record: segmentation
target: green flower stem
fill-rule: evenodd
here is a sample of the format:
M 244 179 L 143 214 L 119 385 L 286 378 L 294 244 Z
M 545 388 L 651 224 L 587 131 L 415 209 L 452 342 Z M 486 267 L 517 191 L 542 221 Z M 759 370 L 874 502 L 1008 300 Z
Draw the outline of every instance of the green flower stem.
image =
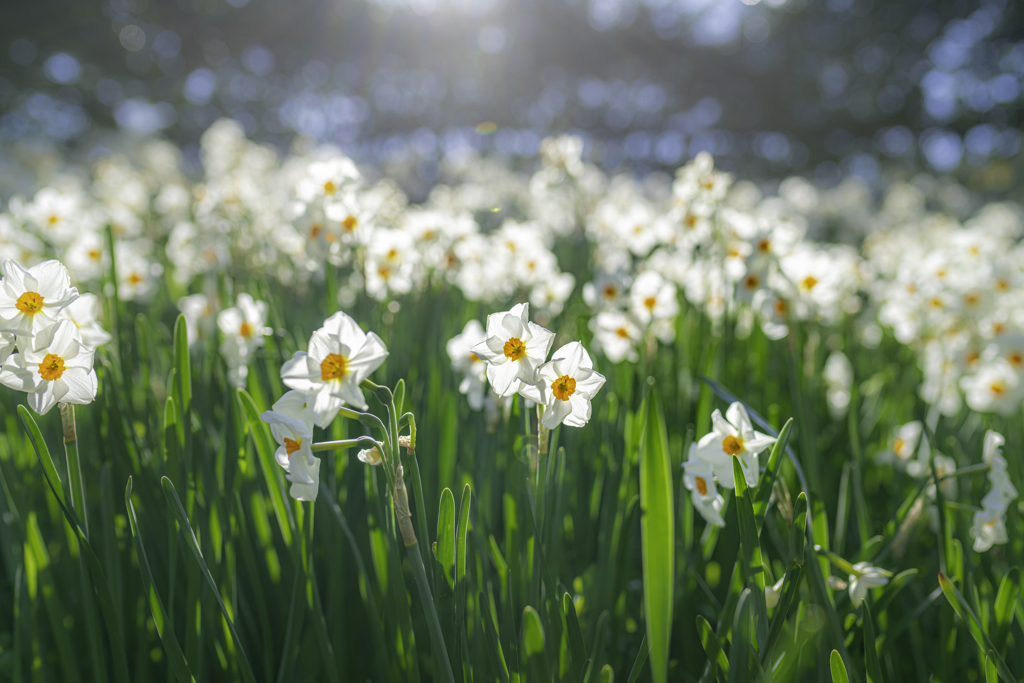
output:
M 61 404 L 60 409 L 67 462 L 68 475 L 71 491 L 71 497 L 72 507 L 79 517 L 83 531 L 88 539 L 89 533 L 85 499 L 84 485 L 81 471 L 73 404 Z
M 830 562 L 844 573 L 848 575 L 858 575 L 860 574 L 851 563 L 834 552 L 830 550 L 823 548 L 819 545 L 815 545 L 814 548 L 817 553 L 827 558 Z
M 355 447 L 374 448 L 383 449 L 383 444 L 367 436 L 362 436 L 356 438 L 322 442 L 312 444 L 311 449 L 312 452 L 320 452 Z
M 421 552 L 417 543 L 405 546 L 412 567 L 430 635 L 432 649 L 440 680 L 444 683 L 454 683 L 454 677 L 441 629 L 440 621 L 433 602 L 431 589 L 426 574 Z

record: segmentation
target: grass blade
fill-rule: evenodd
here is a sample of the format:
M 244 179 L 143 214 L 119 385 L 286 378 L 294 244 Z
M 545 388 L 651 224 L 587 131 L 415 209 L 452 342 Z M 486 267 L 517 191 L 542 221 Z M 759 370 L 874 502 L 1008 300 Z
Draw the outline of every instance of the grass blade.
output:
M 863 631 L 865 654 L 865 667 L 868 683 L 883 683 L 883 678 L 877 652 L 874 623 L 867 600 L 863 604 Z
M 757 620 L 757 641 L 763 644 L 767 637 L 768 629 L 767 608 L 765 600 L 765 572 L 759 538 L 756 529 L 750 493 L 738 458 L 733 458 L 736 506 L 740 530 L 740 540 L 744 571 L 746 581 L 752 592 L 753 607 Z
M 164 617 L 167 613 L 156 589 L 150 567 L 142 540 L 136 515 L 131 499 L 132 485 L 132 478 L 129 477 L 125 492 L 125 500 L 133 541 L 144 583 L 149 597 L 148 602 L 155 627 L 167 654 L 169 665 L 179 683 L 196 683 L 172 629 L 164 627 Z
M 1008 683 L 1015 683 L 1016 679 L 1000 655 L 996 652 L 993 644 L 983 629 L 979 620 L 955 586 L 944 574 L 940 573 L 938 577 L 942 591 L 958 615 L 967 625 L 969 631 L 976 642 L 983 652 L 989 651 L 1000 676 Z
M 846 667 L 838 651 L 833 650 L 831 654 L 830 661 L 831 674 L 833 683 L 849 683 L 849 679 Z
M 187 516 L 171 480 L 165 476 L 160 479 L 168 503 L 168 507 L 178 522 L 180 530 L 198 565 L 201 572 L 218 604 L 225 619 L 240 656 L 238 660 L 243 678 L 247 683 L 255 683 L 254 675 L 242 643 L 235 628 L 232 618 L 223 601 L 220 591 L 207 566 Z
M 753 496 L 753 510 L 756 528 L 760 530 L 765 516 L 774 486 L 780 467 L 781 457 L 786 447 L 794 420 L 790 418 L 783 427 L 772 448 L 764 475 L 760 479 L 756 491 Z
M 587 668 L 588 660 L 576 610 L 570 593 L 564 593 L 562 600 L 563 612 L 566 624 L 573 679 L 576 683 L 582 683 Z
M 713 668 L 711 678 L 713 679 L 716 674 L 716 669 L 721 672 L 723 676 L 728 677 L 729 673 L 729 664 L 728 659 L 725 654 L 717 637 L 707 621 L 703 616 L 698 615 L 696 619 L 697 628 L 699 633 L 701 642 L 707 657 Z
M 667 679 L 668 659 L 671 633 L 675 568 L 674 508 L 671 463 L 666 429 L 657 389 L 651 385 L 641 412 L 644 423 L 640 451 L 640 493 L 644 599 L 647 637 L 650 642 L 652 677 L 655 683 L 665 683 Z
M 270 495 L 276 518 L 286 546 L 291 547 L 295 523 L 290 507 L 285 503 L 282 477 L 274 457 L 273 443 L 267 432 L 266 425 L 260 419 L 257 407 L 251 396 L 244 389 L 238 389 L 238 399 L 247 418 L 256 448 L 261 470 Z

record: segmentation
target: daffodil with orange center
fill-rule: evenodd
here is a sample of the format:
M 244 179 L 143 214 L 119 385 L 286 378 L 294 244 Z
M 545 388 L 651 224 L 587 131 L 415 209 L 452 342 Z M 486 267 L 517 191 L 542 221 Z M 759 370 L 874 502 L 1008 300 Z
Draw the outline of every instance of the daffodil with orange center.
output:
M 528 320 L 529 304 L 522 303 L 505 312 L 488 315 L 485 333 L 486 338 L 471 349 L 487 365 L 486 372 L 489 383 L 499 396 L 510 396 L 524 387 L 533 387 L 537 380 L 537 369 L 546 359 L 553 340 L 554 333 Z
M 6 260 L 2 266 L 3 279 L 0 283 L 0 331 L 33 338 L 46 328 L 57 322 L 59 312 L 79 296 L 77 288 L 71 286 L 68 270 L 57 260 L 44 261 L 27 270 L 14 260 Z
M 319 486 L 319 472 L 320 462 L 311 451 L 313 431 L 312 397 L 297 391 L 289 391 L 272 406 L 272 410 L 263 413 L 260 419 L 270 426 L 271 432 L 278 444 L 275 456 L 277 463 L 285 470 L 287 479 L 291 482 L 290 495 L 297 500 L 308 501 L 315 501 Z
M 759 478 L 758 455 L 774 443 L 775 439 L 754 430 L 745 407 L 739 403 L 733 403 L 728 409 L 725 417 L 716 409 L 712 415 L 712 430 L 697 442 L 695 455 L 710 466 L 718 482 L 727 488 L 734 488 L 733 469 L 733 459 L 738 458 L 748 486 L 756 486 Z
M 549 430 L 561 424 L 580 428 L 590 420 L 592 410 L 591 402 L 605 382 L 605 377 L 594 370 L 591 358 L 580 342 L 570 342 L 554 352 L 552 359 L 538 368 L 535 387 L 521 389 L 520 393 L 544 405 L 543 424 Z
M 299 351 L 282 367 L 281 374 L 284 385 L 309 395 L 314 424 L 324 429 L 329 425 L 342 407 L 348 405 L 363 411 L 367 405 L 359 384 L 382 364 L 388 353 L 383 341 L 373 332 L 365 333 L 352 318 L 340 311 L 327 319 L 323 326 L 311 335 L 307 352 Z
M 38 334 L 33 341 L 35 345 L 19 343 L 19 350 L 9 358 L 0 371 L 0 384 L 28 393 L 28 406 L 39 414 L 45 414 L 58 403 L 87 404 L 94 400 L 97 392 L 97 379 L 93 367 L 93 351 L 83 344 L 78 328 L 69 320 L 60 320 Z
M 721 513 L 724 506 L 724 499 L 718 492 L 711 466 L 705 461 L 695 456 L 691 446 L 690 458 L 683 464 L 684 474 L 683 482 L 685 487 L 691 492 L 690 498 L 695 508 L 709 524 L 721 527 L 725 527 L 725 521 Z

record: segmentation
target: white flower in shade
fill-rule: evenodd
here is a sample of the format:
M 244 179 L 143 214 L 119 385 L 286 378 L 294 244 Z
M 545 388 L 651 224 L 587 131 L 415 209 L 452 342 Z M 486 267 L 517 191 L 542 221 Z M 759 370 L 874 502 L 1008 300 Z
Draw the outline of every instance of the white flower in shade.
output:
M 520 385 L 531 386 L 535 385 L 537 369 L 546 359 L 554 337 L 552 332 L 528 320 L 529 303 L 516 304 L 510 311 L 488 315 L 486 326 L 486 338 L 471 350 L 487 364 L 486 375 L 493 389 L 501 396 L 509 396 L 519 391 Z
M 609 310 L 600 313 L 592 319 L 590 325 L 594 333 L 594 339 L 610 362 L 616 363 L 626 360 L 635 363 L 638 359 L 636 347 L 641 338 L 641 331 L 632 317 L 619 311 Z
M 724 418 L 717 409 L 712 413 L 712 431 L 700 439 L 696 448 L 696 456 L 710 464 L 719 483 L 728 488 L 734 488 L 733 469 L 732 458 L 738 458 L 748 485 L 752 487 L 757 485 L 759 476 L 758 454 L 774 443 L 775 439 L 754 430 L 744 406 L 739 402 L 731 404 Z
M 118 295 L 123 300 L 133 300 L 146 301 L 156 288 L 157 282 L 154 271 L 161 270 L 159 264 L 154 267 L 145 254 L 148 248 L 147 244 L 140 240 L 136 242 L 117 242 L 115 246 L 115 262 L 118 279 Z
M 226 356 L 230 355 L 239 360 L 246 362 L 255 349 L 263 345 L 265 335 L 270 332 L 265 326 L 267 311 L 267 303 L 255 300 L 248 294 L 242 293 L 237 296 L 237 307 L 222 310 L 216 319 L 224 339 L 220 351 Z
M 969 408 L 981 412 L 996 412 L 1008 416 L 1019 411 L 1024 389 L 1021 384 L 1020 376 L 1010 363 L 1000 358 L 983 364 L 975 374 L 963 377 L 960 381 L 960 387 L 964 391 Z
M 385 345 L 374 332 L 365 333 L 351 317 L 339 311 L 327 319 L 322 327 L 312 333 L 307 352 L 298 351 L 281 369 L 282 382 L 288 387 L 311 395 L 314 423 L 324 429 L 331 423 L 342 406 L 348 404 L 362 410 L 367 406 L 359 384 L 379 367 L 388 355 Z
M 178 302 L 178 308 L 185 317 L 187 325 L 188 344 L 192 345 L 198 340 L 201 334 L 207 334 L 212 330 L 214 319 L 214 307 L 206 295 L 200 293 L 181 298 Z
M 781 592 L 785 579 L 785 575 L 773 585 L 765 587 L 765 593 L 766 605 L 768 609 L 772 609 L 776 607 L 781 596 Z
M 921 421 L 912 421 L 895 429 L 891 444 L 892 453 L 900 460 L 905 462 L 914 456 L 921 438 L 923 428 Z
M 462 332 L 449 340 L 446 345 L 446 349 L 451 361 L 452 369 L 462 377 L 459 386 L 459 392 L 467 396 L 471 408 L 478 411 L 483 408 L 487 385 L 486 380 L 486 364 L 471 350 L 478 344 L 486 339 L 484 329 L 480 322 L 474 319 L 467 322 Z
M 636 319 L 643 324 L 648 324 L 655 320 L 674 319 L 679 311 L 676 286 L 672 283 L 667 281 L 659 274 L 653 271 L 645 271 L 636 278 L 630 290 L 630 309 Z
M 856 573 L 849 576 L 848 584 L 851 601 L 854 607 L 859 607 L 866 596 L 869 589 L 881 587 L 887 584 L 891 574 L 866 562 L 859 562 L 853 566 Z
M 105 240 L 104 233 L 86 230 L 80 232 L 69 246 L 64 255 L 64 261 L 77 282 L 99 280 L 102 276 L 107 261 Z
M 546 428 L 553 429 L 560 424 L 577 427 L 582 427 L 590 420 L 592 410 L 591 401 L 606 381 L 604 376 L 594 371 L 591 358 L 580 342 L 573 341 L 556 350 L 551 360 L 539 366 L 536 385 L 529 390 L 524 386 L 521 391 L 524 396 L 544 405 L 543 423 Z
M 79 296 L 77 288 L 70 285 L 69 271 L 57 260 L 48 260 L 26 269 L 14 260 L 6 260 L 2 266 L 3 278 L 0 284 L 0 331 L 33 337 L 57 322 L 59 311 Z
M 724 506 L 724 499 L 718 492 L 710 465 L 702 459 L 694 457 L 695 453 L 695 446 L 691 446 L 689 460 L 683 464 L 684 472 L 684 486 L 691 491 L 691 499 L 696 509 L 708 523 L 720 527 L 725 527 L 725 521 L 721 513 Z
M 997 508 L 989 507 L 975 513 L 970 534 L 975 540 L 973 548 L 976 552 L 984 552 L 988 550 L 994 545 L 1007 543 L 1008 539 L 1003 512 Z
M 279 445 L 275 455 L 276 462 L 288 473 L 286 477 L 292 484 L 289 492 L 292 497 L 301 501 L 316 501 L 319 482 L 319 473 L 320 461 L 312 453 L 313 416 L 309 397 L 297 391 L 289 391 L 272 406 L 272 410 L 263 413 L 260 419 L 270 426 L 272 434 Z
M 34 340 L 34 348 L 27 345 L 9 358 L 0 371 L 0 384 L 28 393 L 28 404 L 39 415 L 45 414 L 58 403 L 87 404 L 94 400 L 97 392 L 97 378 L 93 367 L 93 352 L 84 345 L 74 323 L 69 320 L 61 320 L 38 334 Z
M 72 321 L 78 329 L 84 345 L 94 350 L 107 343 L 112 339 L 111 335 L 103 329 L 98 320 L 100 313 L 100 301 L 98 297 L 92 294 L 87 293 L 81 295 L 60 311 L 60 317 L 65 318 Z
M 991 468 L 988 474 L 988 478 L 992 488 L 982 500 L 982 507 L 987 508 L 995 508 L 1004 514 L 1010 503 L 1018 497 L 1018 492 L 1010 480 L 1006 460 L 1002 457 L 1001 448 L 1005 442 L 1004 436 L 990 429 L 985 436 L 984 442 L 983 459 Z

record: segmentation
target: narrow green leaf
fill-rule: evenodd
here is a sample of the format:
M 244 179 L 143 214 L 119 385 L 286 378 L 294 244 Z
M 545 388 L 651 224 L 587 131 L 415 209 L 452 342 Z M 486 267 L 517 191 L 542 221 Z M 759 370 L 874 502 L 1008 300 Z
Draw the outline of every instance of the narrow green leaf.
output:
M 167 613 L 157 591 L 140 533 L 135 511 L 131 500 L 132 480 L 130 476 L 126 485 L 125 500 L 133 541 L 143 579 L 149 598 L 148 602 L 155 627 L 167 654 L 170 667 L 179 683 L 191 683 L 195 681 L 172 629 L 164 627 L 164 617 Z
M 167 501 L 168 507 L 178 522 L 180 531 L 193 555 L 212 593 L 217 601 L 233 639 L 240 657 L 238 661 L 242 676 L 246 683 L 255 683 L 254 675 L 243 645 L 234 625 L 232 618 L 223 601 L 220 591 L 207 566 L 190 523 L 171 480 L 166 476 L 161 478 L 161 482 Z
M 791 530 L 791 538 L 792 560 L 793 562 L 802 566 L 804 563 L 804 554 L 806 539 L 807 495 L 801 491 L 794 506 L 794 521 Z
M 874 624 L 869 605 L 867 600 L 862 604 L 863 614 L 863 621 L 865 657 L 865 667 L 868 683 L 885 683 L 882 675 L 876 647 L 876 641 Z
M 986 656 L 984 669 L 985 671 L 986 683 L 998 683 L 998 672 L 994 661 L 995 657 L 995 652 L 989 651 Z
M 491 666 L 492 672 L 498 679 L 499 683 L 509 683 L 509 674 L 498 636 L 496 622 L 491 609 L 490 600 L 480 591 L 477 595 L 477 603 L 480 607 L 480 616 L 483 627 L 487 653 Z
M 470 485 L 466 483 L 460 505 L 459 523 L 457 531 L 456 546 L 456 582 L 462 582 L 466 574 L 467 558 L 467 537 L 470 524 L 469 519 L 471 505 L 472 493 Z
M 938 579 L 943 593 L 961 619 L 965 621 L 969 631 L 982 651 L 990 651 L 999 675 L 1008 683 L 1015 683 L 1016 680 L 1003 659 L 995 650 L 994 645 L 982 628 L 980 622 L 954 584 L 943 574 L 939 572 Z
M 838 651 L 833 650 L 830 659 L 830 664 L 832 679 L 832 683 L 849 683 L 849 679 L 845 665 Z
M 793 422 L 791 417 L 785 424 L 779 434 L 771 451 L 766 467 L 766 471 L 759 481 L 756 491 L 753 497 L 753 511 L 757 530 L 760 530 L 765 516 L 778 473 L 782 455 L 787 445 Z
M 180 413 L 178 427 L 180 442 L 182 444 L 186 466 L 191 468 L 191 448 L 192 438 L 191 433 L 192 387 L 191 364 L 187 334 L 187 322 L 184 314 L 179 314 L 175 324 L 174 332 L 175 388 L 175 398 L 178 402 Z
M 523 610 L 522 619 L 522 637 L 523 647 L 527 662 L 537 679 L 543 681 L 549 681 L 552 677 L 545 646 L 545 634 L 540 615 L 532 606 L 527 605 Z
M 827 515 L 823 502 L 816 494 L 811 501 L 812 519 L 812 527 L 814 542 L 822 548 L 826 550 L 830 549 L 829 540 L 829 529 Z M 824 556 L 818 556 L 817 561 L 821 569 L 821 573 L 823 577 L 827 577 L 831 575 L 831 570 L 829 560 Z
M 701 642 L 707 657 L 713 668 L 711 679 L 715 678 L 714 668 L 721 672 L 723 676 L 728 677 L 729 673 L 729 663 L 718 639 L 710 625 L 703 616 L 697 615 L 696 622 Z
M 52 485 L 51 489 L 62 505 L 67 505 L 66 495 L 47 446 L 35 421 L 27 407 L 23 405 L 18 405 L 17 410 L 39 456 L 41 466 Z
M 1019 593 L 1019 585 L 1020 571 L 1016 566 L 1006 573 L 1001 581 L 996 597 L 994 607 L 994 625 L 992 639 L 998 651 L 1003 651 L 1013 620 Z
M 803 577 L 803 566 L 794 563 L 786 571 L 779 601 L 775 609 L 762 653 L 761 662 L 766 665 L 770 663 L 773 651 L 782 634 L 786 619 L 799 590 L 800 583 Z
M 748 487 L 738 458 L 732 458 L 734 474 L 736 506 L 740 530 L 740 540 L 744 571 L 746 581 L 752 592 L 753 607 L 757 622 L 757 641 L 764 644 L 768 631 L 767 608 L 765 598 L 765 570 L 750 497 L 751 493 Z
M 627 683 L 636 683 L 650 652 L 646 632 L 640 645 L 637 655 L 631 668 Z
M 734 614 L 732 629 L 732 644 L 729 659 L 730 674 L 728 683 L 749 683 L 752 679 L 750 668 L 751 647 L 754 634 L 752 624 L 752 619 L 754 614 L 751 588 L 745 588 L 740 595 Z
M 665 683 L 667 679 L 668 661 L 671 634 L 675 569 L 674 507 L 671 462 L 664 419 L 657 389 L 651 385 L 641 411 L 644 424 L 640 448 L 640 480 L 641 538 L 643 565 L 643 586 L 647 636 L 650 643 L 651 670 L 654 683 Z
M 455 515 L 454 498 L 450 489 L 446 487 L 442 490 L 438 516 L 435 556 L 443 571 L 443 577 L 447 584 L 449 591 L 454 590 L 456 552 L 455 531 Z
M 585 646 L 576 611 L 571 595 L 566 591 L 562 599 L 563 613 L 565 617 L 570 657 L 572 666 L 573 680 L 578 683 L 582 683 L 586 670 L 588 661 Z
M 609 664 L 605 664 L 602 668 L 599 675 L 599 683 L 614 683 L 614 672 Z

